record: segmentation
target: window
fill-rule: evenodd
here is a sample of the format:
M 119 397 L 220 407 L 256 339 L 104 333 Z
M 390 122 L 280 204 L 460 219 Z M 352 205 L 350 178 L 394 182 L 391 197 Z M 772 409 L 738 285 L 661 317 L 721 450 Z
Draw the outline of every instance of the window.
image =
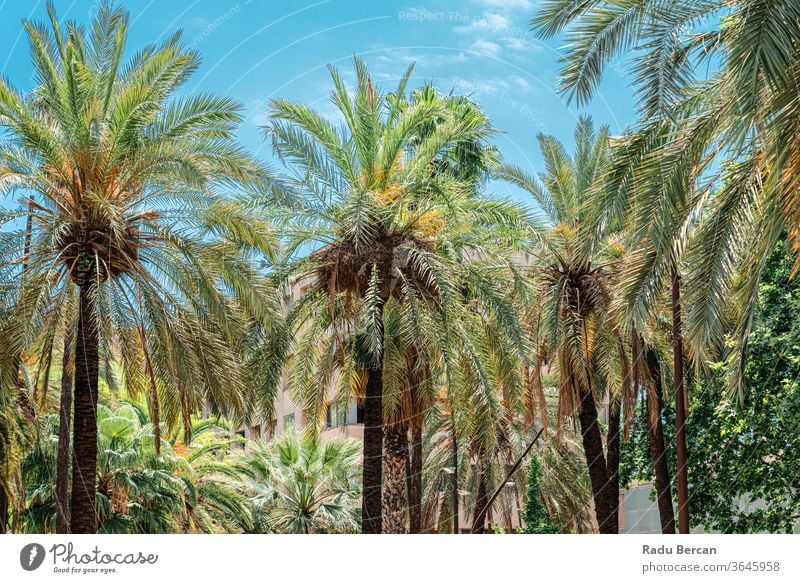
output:
M 292 430 L 295 426 L 295 415 L 293 414 L 285 415 L 283 419 L 284 431 L 285 432 Z
M 347 404 L 339 403 L 329 403 L 327 408 L 326 417 L 326 424 L 328 428 L 336 427 L 344 425 L 347 423 Z

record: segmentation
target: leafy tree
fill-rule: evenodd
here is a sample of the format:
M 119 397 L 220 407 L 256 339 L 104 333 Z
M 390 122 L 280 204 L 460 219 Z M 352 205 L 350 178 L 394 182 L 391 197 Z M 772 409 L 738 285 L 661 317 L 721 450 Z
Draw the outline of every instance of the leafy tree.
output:
M 800 282 L 792 278 L 791 256 L 787 254 L 784 244 L 780 243 L 771 251 L 758 291 L 758 308 L 748 341 L 747 365 L 745 369 L 746 390 L 744 404 L 728 397 L 717 402 L 720 382 L 700 385 L 692 407 L 687 436 L 693 445 L 693 469 L 691 507 L 707 528 L 730 532 L 793 532 L 800 517 L 800 494 L 796 486 L 797 468 L 800 464 L 800 438 L 796 430 L 800 420 Z

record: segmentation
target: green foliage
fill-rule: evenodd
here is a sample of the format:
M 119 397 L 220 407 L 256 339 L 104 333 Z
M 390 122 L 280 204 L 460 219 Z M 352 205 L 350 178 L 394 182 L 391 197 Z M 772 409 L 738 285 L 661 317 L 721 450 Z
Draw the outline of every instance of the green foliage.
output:
M 759 308 L 748 342 L 748 362 L 745 370 L 746 400 L 741 406 L 728 399 L 717 400 L 718 383 L 699 387 L 691 411 L 687 439 L 692 446 L 690 475 L 691 487 L 691 510 L 706 526 L 726 532 L 793 532 L 800 515 L 800 493 L 797 487 L 797 469 L 800 465 L 800 382 L 800 282 L 790 279 L 791 262 L 782 243 L 771 252 L 758 293 Z M 738 500 L 742 507 L 730 505 Z
M 358 533 L 360 520 L 360 465 L 361 447 L 355 440 L 329 438 L 321 441 L 310 434 L 290 432 L 275 439 L 269 444 L 250 442 L 244 451 L 232 460 L 232 468 L 236 472 L 239 490 L 251 501 L 254 514 L 254 531 L 301 534 L 318 533 Z
M 353 440 L 337 439 L 316 440 L 309 435 L 290 433 L 275 439 L 269 445 L 258 441 L 248 442 L 245 451 L 232 453 L 229 427 L 221 420 L 201 419 L 193 423 L 193 442 L 187 445 L 175 437 L 162 440 L 160 456 L 155 454 L 153 427 L 143 408 L 122 401 L 113 408 L 98 405 L 98 476 L 97 504 L 100 533 L 323 533 L 357 532 L 359 528 L 360 468 L 360 445 Z M 57 417 L 48 414 L 36 424 L 32 445 L 22 462 L 22 479 L 26 486 L 20 524 L 22 533 L 54 532 L 57 435 Z
M 552 520 L 542 500 L 541 491 L 541 466 L 538 458 L 534 452 L 531 457 L 528 467 L 528 474 L 527 499 L 524 513 L 525 529 L 525 533 L 532 534 L 552 534 L 557 533 L 560 529 Z
M 745 372 L 747 390 L 744 403 L 720 395 L 724 365 L 715 366 L 718 372 L 714 381 L 695 382 L 687 426 L 687 441 L 689 445 L 690 513 L 694 520 L 707 528 L 728 533 L 771 532 L 793 532 L 800 513 L 800 493 L 797 488 L 797 469 L 800 465 L 800 437 L 796 429 L 800 422 L 800 282 L 790 279 L 791 261 L 782 243 L 771 252 L 759 289 L 759 306 L 748 342 L 748 362 Z M 648 451 L 645 418 L 639 414 L 631 440 L 623 445 L 622 483 L 625 488 L 636 481 L 651 481 L 653 472 Z M 668 407 L 664 414 L 665 439 L 670 463 L 675 459 L 673 411 Z
M 142 420 L 143 410 L 123 402 L 112 409 L 100 404 L 98 408 L 98 444 L 97 509 L 99 517 L 99 533 L 147 533 L 202 532 L 208 533 L 237 532 L 249 528 L 251 523 L 251 510 L 245 497 L 229 484 L 221 481 L 211 471 L 223 461 L 220 452 L 229 448 L 230 441 L 217 435 L 228 431 L 221 425 L 202 421 L 195 424 L 194 433 L 197 441 L 187 448 L 163 440 L 160 455 L 155 455 L 153 426 L 146 417 Z M 22 463 L 22 475 L 26 488 L 26 500 L 22 528 L 24 532 L 52 532 L 54 528 L 57 436 L 57 417 L 47 416 L 37 424 L 35 442 Z

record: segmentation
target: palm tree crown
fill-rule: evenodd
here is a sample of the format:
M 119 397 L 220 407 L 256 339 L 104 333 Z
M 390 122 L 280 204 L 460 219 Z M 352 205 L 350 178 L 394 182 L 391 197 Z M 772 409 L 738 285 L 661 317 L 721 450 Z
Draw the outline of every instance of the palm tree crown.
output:
M 241 413 L 245 408 L 245 392 L 234 351 L 248 315 L 263 320 L 270 301 L 251 260 L 255 254 L 271 253 L 271 237 L 264 224 L 222 194 L 227 187 L 255 188 L 264 184 L 261 167 L 233 141 L 233 130 L 241 118 L 238 105 L 230 98 L 211 95 L 176 97 L 177 91 L 200 65 L 198 54 L 183 47 L 179 35 L 141 49 L 123 64 L 129 15 L 109 3 L 102 3 L 88 32 L 73 22 L 62 26 L 50 4 L 50 27 L 26 22 L 36 76 L 36 88 L 25 96 L 4 81 L 0 82 L 0 121 L 7 131 L 0 158 L 0 186 L 4 192 L 20 193 L 31 219 L 29 235 L 23 237 L 17 227 L 22 211 L 3 211 L 2 281 L 19 277 L 1 342 L 3 386 L 14 383 L 17 356 L 42 338 L 51 338 L 62 326 L 77 327 L 74 476 L 83 486 L 73 489 L 73 528 L 93 532 L 94 506 L 95 410 L 100 359 L 109 362 L 112 347 L 117 350 L 132 391 L 147 391 L 157 434 L 160 429 L 159 400 L 165 400 L 167 422 L 198 408 L 205 398 L 214 409 Z M 45 351 L 41 364 L 46 370 L 52 351 Z

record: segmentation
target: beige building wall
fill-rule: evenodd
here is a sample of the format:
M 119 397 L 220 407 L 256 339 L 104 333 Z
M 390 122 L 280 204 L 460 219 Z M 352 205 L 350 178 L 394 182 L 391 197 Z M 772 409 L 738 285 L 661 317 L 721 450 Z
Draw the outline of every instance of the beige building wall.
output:
M 291 429 L 301 429 L 306 425 L 307 421 L 301 407 L 293 402 L 289 388 L 288 371 L 288 365 L 282 376 L 275 403 L 275 421 L 273 427 L 262 420 L 254 420 L 252 424 L 239 426 L 233 434 L 248 439 L 259 439 L 268 441 L 277 436 L 281 436 Z M 337 414 L 332 409 L 328 416 L 328 426 L 322 431 L 322 436 L 341 436 L 363 440 L 363 426 L 356 401 L 349 402 L 346 410 Z M 291 290 L 284 302 L 284 311 L 288 312 L 291 304 L 302 296 L 310 285 L 308 281 L 296 281 L 291 286 Z M 332 384 L 328 391 L 328 403 L 333 402 L 335 395 L 335 388 Z M 239 445 L 234 447 L 244 447 Z

